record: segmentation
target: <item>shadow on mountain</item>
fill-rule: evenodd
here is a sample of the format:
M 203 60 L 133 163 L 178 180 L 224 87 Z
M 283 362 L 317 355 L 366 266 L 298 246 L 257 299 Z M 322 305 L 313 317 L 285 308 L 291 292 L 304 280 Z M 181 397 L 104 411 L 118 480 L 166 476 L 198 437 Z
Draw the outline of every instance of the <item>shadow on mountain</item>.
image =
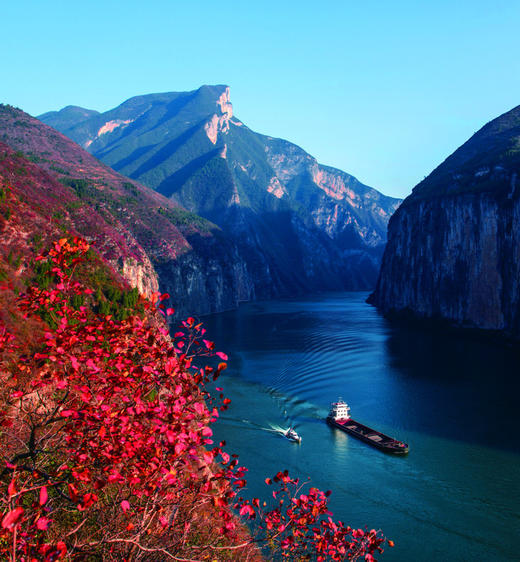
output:
M 170 197 L 182 187 L 197 171 L 201 169 L 212 159 L 219 154 L 222 148 L 218 148 L 206 153 L 199 157 L 192 160 L 186 165 L 174 173 L 169 176 L 159 184 L 157 191 L 166 197 Z M 139 170 L 135 174 L 144 173 Z M 191 129 L 199 128 L 199 125 L 198 125 Z M 181 141 L 179 145 L 180 146 L 184 141 Z M 163 150 L 167 150 L 166 146 Z
M 170 102 L 166 106 L 166 112 L 164 116 L 150 129 L 150 132 L 154 130 L 175 117 L 185 108 L 185 106 L 197 97 L 197 91 L 195 91 L 185 94 L 187 95 L 181 95 Z
M 116 162 L 111 167 L 117 171 L 118 171 L 129 165 L 133 163 L 149 151 L 153 149 L 157 145 L 146 145 L 148 146 L 143 146 L 136 149 L 128 156 Z M 109 152 L 113 150 L 113 146 L 111 146 L 105 150 L 94 153 L 96 157 L 102 159 L 105 152 Z
M 299 217 L 290 209 L 282 209 L 270 212 L 256 213 L 250 209 L 241 207 L 222 217 L 219 225 L 233 237 L 254 278 L 261 285 L 260 298 L 267 298 L 333 290 L 368 290 L 374 286 L 377 274 L 377 267 L 365 252 L 351 253 L 346 256 L 342 255 L 328 236 L 316 228 L 305 226 Z M 268 292 L 267 287 L 271 282 L 276 290 Z M 265 287 L 262 286 L 261 279 L 265 279 Z
M 151 170 L 170 158 L 187 142 L 200 130 L 203 122 L 200 122 L 188 129 L 161 148 L 136 170 L 132 174 L 133 177 L 137 178 Z M 156 190 L 160 191 L 160 187 Z
M 340 248 L 349 249 L 360 249 L 367 250 L 367 245 L 363 240 L 358 232 L 353 225 L 347 225 L 343 231 L 339 233 L 336 239 L 337 243 Z M 384 247 L 381 243 L 381 254 Z

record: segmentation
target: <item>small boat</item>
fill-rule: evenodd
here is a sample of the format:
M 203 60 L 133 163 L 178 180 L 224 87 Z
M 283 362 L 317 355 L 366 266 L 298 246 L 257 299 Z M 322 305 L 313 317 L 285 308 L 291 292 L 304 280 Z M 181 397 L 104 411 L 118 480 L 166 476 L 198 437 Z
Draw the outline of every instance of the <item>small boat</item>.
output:
M 350 416 L 350 407 L 341 398 L 336 402 L 332 403 L 330 411 L 326 419 L 327 423 L 332 426 L 340 429 L 382 451 L 395 454 L 406 454 L 410 451 L 407 444 L 392 438 L 376 430 L 370 428 L 354 420 Z
M 284 433 L 284 436 L 291 441 L 299 443 L 301 443 L 302 439 L 298 434 L 293 428 L 289 427 Z

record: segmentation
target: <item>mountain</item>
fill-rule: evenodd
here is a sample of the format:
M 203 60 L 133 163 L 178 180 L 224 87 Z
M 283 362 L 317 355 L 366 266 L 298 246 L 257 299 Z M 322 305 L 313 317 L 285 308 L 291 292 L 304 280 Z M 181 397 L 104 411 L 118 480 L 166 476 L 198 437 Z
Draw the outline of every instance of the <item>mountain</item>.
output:
M 254 283 L 254 295 L 262 298 L 327 289 L 370 289 L 374 286 L 386 238 L 386 223 L 401 201 L 383 195 L 345 172 L 321 165 L 301 148 L 287 141 L 255 133 L 234 115 L 228 86 L 203 86 L 195 91 L 145 95 L 132 98 L 112 110 L 79 120 L 69 108 L 39 117 L 52 125 L 114 169 L 152 188 L 191 211 L 215 223 L 233 239 Z
M 62 134 L 16 108 L 0 104 L 0 139 L 13 150 L 16 158 L 20 159 L 19 172 L 23 180 L 29 167 L 46 179 L 39 184 L 29 178 L 21 188 L 21 198 L 36 206 L 36 212 L 42 212 L 46 220 L 60 229 L 75 232 L 94 244 L 102 256 L 131 286 L 148 295 L 159 289 L 170 294 L 179 314 L 204 314 L 236 307 L 238 302 L 252 298 L 252 283 L 233 242 L 214 224 L 185 210 L 177 204 L 150 189 L 115 172 Z M 79 112 L 73 112 L 74 119 Z
M 390 220 L 387 245 L 377 286 L 370 300 L 386 313 L 407 313 L 426 318 L 439 318 L 459 326 L 499 331 L 515 338 L 520 337 L 520 186 L 517 181 L 520 170 L 520 105 L 487 124 L 451 155 L 415 188 Z
M 70 105 L 59 111 L 54 111 L 48 112 L 41 116 L 41 120 L 45 122 L 54 128 L 59 129 L 63 127 L 69 127 L 85 120 L 99 114 L 99 112 L 95 110 L 91 110 L 75 106 Z

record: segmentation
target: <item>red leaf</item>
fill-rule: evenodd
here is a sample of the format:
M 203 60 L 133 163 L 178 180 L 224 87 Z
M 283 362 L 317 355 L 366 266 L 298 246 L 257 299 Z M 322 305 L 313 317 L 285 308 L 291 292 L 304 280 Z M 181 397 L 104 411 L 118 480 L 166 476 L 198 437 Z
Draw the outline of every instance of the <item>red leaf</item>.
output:
M 40 493 L 39 500 L 40 506 L 42 506 L 47 502 L 48 496 L 47 490 L 46 486 L 44 486 L 40 489 Z
M 251 518 L 252 517 L 254 517 L 255 513 L 253 507 L 252 509 L 251 505 L 245 504 L 240 510 L 240 512 L 239 512 L 241 516 L 246 515 Z
M 202 403 L 198 402 L 197 401 L 194 405 L 194 408 L 196 412 L 200 415 L 202 415 L 207 412 L 206 411 L 205 407 Z
M 10 483 L 8 487 L 8 492 L 10 497 L 11 496 L 15 495 L 17 491 L 15 485 L 15 479 L 13 478 Z
M 127 500 L 123 500 L 120 505 L 121 505 L 122 511 L 126 513 L 126 512 L 130 507 L 130 505 L 128 501 Z
M 71 501 L 76 501 L 78 497 L 78 493 L 76 489 L 72 484 L 68 484 L 68 489 L 70 497 L 73 500 Z
M 40 518 L 39 518 L 36 524 L 38 529 L 41 530 L 46 530 L 48 527 L 50 523 L 50 521 L 48 518 L 42 517 Z
M 11 529 L 15 527 L 18 523 L 24 512 L 24 508 L 18 507 L 13 510 L 7 513 L 2 520 L 2 527 L 4 528 Z

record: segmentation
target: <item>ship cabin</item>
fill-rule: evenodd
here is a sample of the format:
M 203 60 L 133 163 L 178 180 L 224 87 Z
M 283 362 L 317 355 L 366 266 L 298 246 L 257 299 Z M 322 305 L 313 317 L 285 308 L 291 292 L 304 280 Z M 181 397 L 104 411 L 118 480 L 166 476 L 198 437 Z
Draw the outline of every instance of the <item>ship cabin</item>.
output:
M 345 401 L 344 403 L 343 398 L 339 398 L 338 401 L 331 404 L 331 408 L 329 414 L 329 418 L 335 420 L 346 420 L 350 419 L 350 408 Z

